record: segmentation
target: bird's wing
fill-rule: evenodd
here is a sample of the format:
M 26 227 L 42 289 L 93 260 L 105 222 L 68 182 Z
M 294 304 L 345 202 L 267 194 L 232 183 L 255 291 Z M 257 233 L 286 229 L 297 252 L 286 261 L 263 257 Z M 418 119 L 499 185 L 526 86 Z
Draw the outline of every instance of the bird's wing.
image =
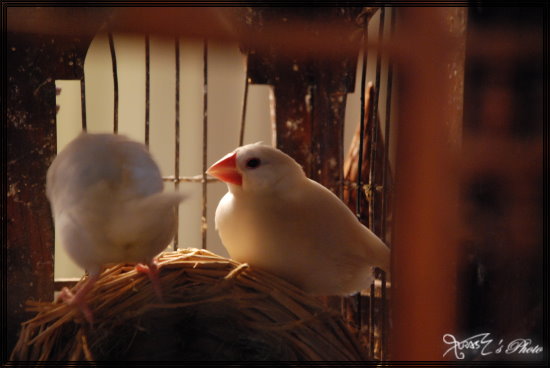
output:
M 359 259 L 366 260 L 368 264 L 386 268 L 389 264 L 389 248 L 373 232 L 363 225 L 359 221 L 350 209 L 335 195 L 322 185 L 309 179 L 303 190 L 297 192 L 297 197 L 303 205 L 304 212 L 299 215 L 304 218 L 304 222 L 313 224 L 312 232 L 320 233 L 320 243 L 328 248 L 323 251 L 329 252 L 339 249 L 345 249 L 346 254 Z

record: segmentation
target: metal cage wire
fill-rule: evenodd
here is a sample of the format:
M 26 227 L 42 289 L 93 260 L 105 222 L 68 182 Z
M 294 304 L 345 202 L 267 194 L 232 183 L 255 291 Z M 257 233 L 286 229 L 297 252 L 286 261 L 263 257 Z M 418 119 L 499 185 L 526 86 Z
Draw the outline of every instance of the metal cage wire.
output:
M 374 123 L 367 125 L 367 121 L 378 122 L 377 117 L 381 78 L 382 51 L 377 49 L 375 69 L 375 96 L 370 116 L 366 116 L 366 87 L 368 36 L 367 26 L 373 14 L 364 15 L 363 28 L 363 40 L 361 69 L 359 158 L 357 166 L 358 175 L 354 186 L 356 191 L 356 216 L 369 227 L 373 225 L 375 213 L 372 197 L 379 194 L 384 202 L 389 188 L 383 187 L 374 188 L 374 165 L 369 165 L 370 170 L 363 175 L 362 170 L 364 149 L 368 149 L 369 163 L 378 159 L 383 161 L 383 183 L 387 183 L 389 144 L 385 144 L 383 154 L 377 157 L 376 148 L 380 126 Z M 180 162 L 180 43 L 179 37 L 174 38 L 175 68 L 174 72 L 175 84 L 174 96 L 175 116 L 174 125 L 175 129 L 174 146 L 175 158 L 174 175 L 163 176 L 163 181 L 174 183 L 174 189 L 178 192 L 181 181 L 201 184 L 202 192 L 201 228 L 203 249 L 207 249 L 206 217 L 208 208 L 207 184 L 218 180 L 206 177 L 208 141 L 208 41 L 203 39 L 203 111 L 202 174 L 194 176 L 180 176 Z M 371 356 L 375 357 L 375 346 L 378 340 L 380 348 L 376 355 L 377 359 L 384 360 L 386 352 L 388 322 L 386 280 L 384 273 L 379 269 L 375 274 L 378 290 L 373 283 L 367 290 L 367 294 L 357 293 L 355 297 L 354 317 L 349 322 L 354 323 L 359 334 L 367 340 Z M 107 32 L 112 68 L 114 105 L 113 112 L 113 133 L 118 134 L 119 106 L 119 92 L 116 47 L 112 31 Z M 149 147 L 150 122 L 150 37 L 147 33 L 144 37 L 145 49 L 145 121 L 144 125 L 145 135 L 145 144 Z M 388 92 L 385 103 L 386 108 L 384 141 L 390 142 L 391 87 L 393 75 L 390 62 L 386 83 Z M 246 124 L 246 112 L 250 79 L 245 71 L 243 102 L 238 146 L 243 144 Z M 82 130 L 86 132 L 85 94 L 85 79 L 81 78 Z M 378 35 L 378 41 L 382 43 L 384 35 L 385 6 L 379 8 L 380 17 Z M 378 215 L 380 223 L 386 228 L 386 206 Z M 179 232 L 177 228 L 173 242 L 173 249 L 177 250 L 179 246 Z M 395 19 L 395 11 L 391 11 L 390 25 L 393 34 Z M 57 281 L 56 290 L 71 284 L 65 281 Z M 342 298 L 340 309 L 344 313 L 346 306 L 345 298 Z M 385 232 L 377 234 L 385 241 L 389 241 Z M 362 201 L 367 198 L 368 208 L 362 209 Z M 365 219 L 364 212 L 369 212 Z M 178 219 L 179 210 L 175 213 Z

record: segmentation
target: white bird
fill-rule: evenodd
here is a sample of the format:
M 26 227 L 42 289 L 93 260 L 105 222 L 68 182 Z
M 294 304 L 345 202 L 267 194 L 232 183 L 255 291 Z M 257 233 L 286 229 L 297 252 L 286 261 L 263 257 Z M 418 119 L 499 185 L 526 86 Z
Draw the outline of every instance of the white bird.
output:
M 360 223 L 354 214 L 336 195 L 320 184 L 307 178 L 299 164 L 289 156 L 277 149 L 257 143 L 240 147 L 225 156 L 210 167 L 206 173 L 225 182 L 229 190 L 220 201 L 215 214 L 215 224 L 224 245 L 233 259 L 266 270 L 287 280 L 311 294 L 318 295 L 346 295 L 369 287 L 373 280 L 373 267 L 378 267 L 389 273 L 390 250 L 374 233 Z
M 65 287 L 59 296 L 68 303 L 79 307 L 88 321 L 92 324 L 92 314 L 85 301 L 85 297 L 97 279 L 104 265 L 125 262 L 145 263 L 136 265 L 137 270 L 148 274 L 158 296 L 162 301 L 158 270 L 154 257 L 167 247 L 174 235 L 176 224 L 175 209 L 184 197 L 176 192 L 164 193 L 160 170 L 144 145 L 119 135 L 82 133 L 62 150 L 52 163 L 47 173 L 46 194 L 51 204 L 56 233 L 72 260 L 88 272 L 88 279 L 74 295 Z

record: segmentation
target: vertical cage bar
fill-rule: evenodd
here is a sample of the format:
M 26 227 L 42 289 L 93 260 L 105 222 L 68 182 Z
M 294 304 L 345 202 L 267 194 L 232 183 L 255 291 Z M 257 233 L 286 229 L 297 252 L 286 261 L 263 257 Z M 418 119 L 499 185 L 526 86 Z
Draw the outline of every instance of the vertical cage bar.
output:
M 174 140 L 175 148 L 175 156 L 174 179 L 174 188 L 177 193 L 179 190 L 179 185 L 180 171 L 179 173 L 180 161 L 179 159 L 180 155 L 180 49 L 179 38 L 175 37 L 175 74 L 176 72 L 175 81 L 175 142 Z M 173 249 L 178 250 L 179 238 L 179 206 L 176 206 L 175 212 L 176 222 L 177 225 L 174 237 Z
M 375 223 L 375 206 L 377 194 L 376 185 L 376 169 L 375 171 L 377 156 L 379 122 L 378 115 L 378 105 L 380 90 L 381 60 L 381 50 L 377 49 L 376 65 L 375 72 L 375 87 L 373 97 L 371 112 L 371 130 L 369 135 L 371 140 L 369 156 L 369 192 L 370 196 L 368 202 L 369 207 L 368 216 L 368 222 L 369 226 L 375 233 L 378 228 Z M 383 5 L 380 9 L 378 36 L 379 45 L 382 42 L 385 16 L 385 9 Z
M 388 188 L 388 180 L 390 160 L 389 155 L 390 137 L 391 111 L 393 76 L 393 61 L 389 55 L 388 63 L 387 86 L 386 97 L 385 120 L 384 149 L 383 156 L 382 179 L 382 186 L 383 190 L 382 197 L 382 221 L 381 223 L 382 227 L 381 236 L 387 245 L 390 238 L 387 233 L 387 206 L 392 204 L 387 201 L 388 194 L 391 188 Z M 390 23 L 390 39 L 393 39 L 395 28 L 395 19 L 396 9 L 394 6 L 391 10 Z
M 375 283 L 373 282 L 370 287 L 370 292 L 369 315 L 368 327 L 369 339 L 369 347 L 370 353 L 373 358 L 375 357 L 375 305 L 376 295 Z
M 85 82 L 85 77 L 83 76 L 80 81 L 81 95 L 81 115 L 82 131 L 86 132 L 87 130 L 86 105 Z
M 201 217 L 202 224 L 201 228 L 202 240 L 202 248 L 207 249 L 207 180 L 206 176 L 207 164 L 208 134 L 208 104 L 208 43 L 205 38 L 203 48 L 203 78 L 204 82 L 203 89 L 203 143 L 202 147 L 203 151 L 202 164 L 203 164 L 202 171 L 202 219 Z
M 362 171 L 363 163 L 363 152 L 365 148 L 365 113 L 366 93 L 365 88 L 367 81 L 367 59 L 368 55 L 367 51 L 368 33 L 368 21 L 365 21 L 363 28 L 363 61 L 361 65 L 361 89 L 359 127 L 359 148 L 357 166 L 357 190 L 355 210 L 355 214 L 360 221 L 363 219 L 361 204 L 361 199 L 363 196 L 363 175 Z M 355 296 L 357 307 L 356 322 L 359 333 L 361 334 L 363 329 L 363 316 L 362 311 L 364 307 L 361 292 L 359 291 Z
M 460 39 L 452 37 L 444 25 L 443 17 L 448 8 L 408 8 L 400 8 L 399 19 L 399 34 L 408 40 L 399 63 L 408 66 L 400 70 L 399 107 L 398 116 L 407 118 L 401 120 L 397 134 L 398 142 L 396 162 L 396 187 L 395 238 L 392 242 L 392 319 L 391 330 L 392 360 L 432 360 L 453 359 L 450 355 L 444 356 L 441 344 L 425 342 L 442 341 L 442 335 L 456 330 L 457 306 L 458 228 L 458 201 L 459 185 L 457 152 L 450 142 L 451 133 L 446 123 L 452 119 L 453 113 L 449 108 L 450 84 L 447 71 L 447 62 Z
M 384 147 L 382 165 L 382 186 L 381 209 L 381 239 L 388 245 L 393 238 L 388 234 L 388 206 L 392 205 L 388 199 L 389 194 L 394 189 L 388 187 L 389 183 L 388 176 L 391 172 L 390 170 L 391 164 L 389 154 L 389 149 L 391 142 L 390 132 L 392 100 L 393 72 L 393 63 L 392 56 L 388 56 L 388 67 L 386 97 L 384 133 Z M 388 342 L 389 320 L 387 293 L 387 283 L 386 273 L 381 270 L 381 309 L 382 313 L 381 320 L 381 343 L 380 360 L 385 361 L 388 357 Z M 391 9 L 389 30 L 390 40 L 393 40 L 395 30 L 396 8 L 392 7 Z
M 150 123 L 150 39 L 148 34 L 145 37 L 145 145 L 149 148 Z
M 371 142 L 369 156 L 369 189 L 370 197 L 368 201 L 369 209 L 368 215 L 369 219 L 368 223 L 372 230 L 379 236 L 383 236 L 380 232 L 379 224 L 385 221 L 380 216 L 383 214 L 375 206 L 379 194 L 377 190 L 378 178 L 376 177 L 378 157 L 377 152 L 378 148 L 380 124 L 379 113 L 379 104 L 382 57 L 382 50 L 377 49 L 376 65 L 375 72 L 375 83 L 370 119 L 372 123 L 370 135 Z M 369 322 L 371 334 L 370 347 L 373 356 L 375 355 L 376 339 L 376 322 L 379 318 L 377 306 L 381 302 L 381 298 L 377 298 L 375 285 L 371 285 L 371 319 Z M 379 14 L 378 43 L 382 44 L 384 35 L 385 15 L 385 7 L 381 6 Z M 375 269 L 375 280 L 379 278 L 379 273 Z M 380 330 L 383 324 L 379 324 Z
M 381 322 L 382 324 L 380 329 L 381 333 L 380 339 L 381 343 L 380 360 L 383 361 L 387 359 L 387 329 L 388 315 L 387 311 L 388 303 L 387 304 L 386 276 L 385 272 L 381 272 Z
M 248 64 L 245 60 L 245 79 L 244 92 L 242 109 L 241 116 L 241 122 L 239 140 L 239 146 L 242 146 L 244 144 L 245 122 L 246 124 L 246 114 L 248 98 L 249 83 L 247 66 Z
M 368 22 L 365 22 L 363 29 L 363 47 L 361 77 L 360 114 L 360 126 L 359 145 L 358 160 L 356 198 L 356 215 L 359 220 L 362 220 L 361 199 L 363 194 L 362 189 L 363 186 L 362 181 L 362 172 L 364 143 L 365 121 L 365 113 L 366 93 L 365 89 L 366 85 L 367 56 Z M 361 292 L 358 292 L 355 297 L 357 306 L 356 323 L 358 327 L 358 330 L 361 334 L 363 321 L 362 316 L 362 297 Z
M 361 199 L 363 194 L 362 189 L 363 186 L 362 181 L 362 170 L 363 160 L 364 142 L 365 120 L 366 86 L 367 54 L 368 24 L 366 21 L 363 31 L 363 58 L 361 74 L 360 118 L 359 152 L 358 153 L 357 187 L 356 200 L 356 214 L 357 218 L 362 219 L 361 208 Z
M 110 31 L 108 34 L 109 47 L 111 56 L 112 63 L 113 77 L 114 101 L 113 120 L 113 130 L 116 135 L 118 132 L 119 98 L 118 76 L 117 67 L 117 61 L 114 43 L 113 35 Z

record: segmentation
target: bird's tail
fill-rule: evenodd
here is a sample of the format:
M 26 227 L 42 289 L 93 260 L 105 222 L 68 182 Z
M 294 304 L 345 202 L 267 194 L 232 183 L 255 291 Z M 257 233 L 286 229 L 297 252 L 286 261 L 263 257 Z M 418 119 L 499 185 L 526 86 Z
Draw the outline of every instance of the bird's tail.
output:
M 384 271 L 385 275 L 386 281 L 391 282 L 390 262 L 391 258 L 391 252 L 389 248 L 385 245 L 384 244 L 384 248 L 381 252 L 381 258 L 379 262 L 379 266 L 378 267 L 382 269 Z
M 162 233 L 167 234 L 166 237 L 171 238 L 176 225 L 175 218 L 175 210 L 179 203 L 186 198 L 186 195 L 176 192 L 160 192 L 149 196 L 131 201 L 125 204 L 121 209 L 119 214 L 110 225 L 110 233 L 113 238 L 123 242 L 131 243 L 139 241 L 137 238 L 150 237 L 154 237 Z
M 390 268 L 391 252 L 388 246 L 380 240 L 372 243 L 369 249 L 369 259 L 371 264 L 379 268 L 385 272 L 386 278 L 389 282 L 391 276 L 390 272 Z
M 136 203 L 137 209 L 141 209 L 155 212 L 157 210 L 162 211 L 168 208 L 177 206 L 187 197 L 186 195 L 178 192 L 161 192 L 149 196 L 144 198 L 140 200 Z

